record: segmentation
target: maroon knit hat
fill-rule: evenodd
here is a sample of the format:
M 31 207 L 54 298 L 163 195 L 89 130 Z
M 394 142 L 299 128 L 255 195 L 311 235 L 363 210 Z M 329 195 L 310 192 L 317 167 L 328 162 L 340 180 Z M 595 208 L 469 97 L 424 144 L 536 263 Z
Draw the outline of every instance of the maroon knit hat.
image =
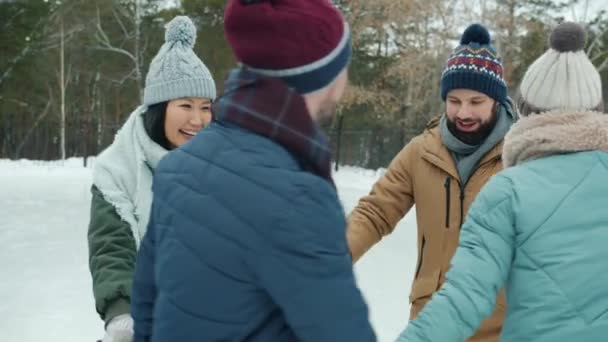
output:
M 351 40 L 349 28 L 338 9 L 328 0 L 230 0 L 225 8 L 225 33 L 237 59 L 252 71 L 270 77 L 280 78 L 301 93 L 307 93 L 323 88 L 331 83 L 348 64 L 351 57 Z

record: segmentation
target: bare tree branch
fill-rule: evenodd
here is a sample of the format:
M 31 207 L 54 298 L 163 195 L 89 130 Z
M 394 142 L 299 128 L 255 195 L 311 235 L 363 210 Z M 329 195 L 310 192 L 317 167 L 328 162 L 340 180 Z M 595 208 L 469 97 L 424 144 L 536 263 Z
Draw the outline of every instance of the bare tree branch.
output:
M 606 52 L 602 55 L 598 55 L 598 57 L 601 56 L 604 58 L 603 62 L 598 66 L 596 67 L 599 73 L 600 72 L 601 72 L 608 69 L 608 52 Z M 596 58 L 599 59 L 601 58 Z
M 115 19 L 118 23 L 121 28 L 122 31 L 124 36 L 128 36 L 129 35 L 127 30 L 124 24 L 120 18 L 114 6 L 112 8 L 112 12 Z
M 49 40 L 40 44 L 40 47 L 36 50 L 42 51 L 46 51 L 55 49 L 60 48 L 60 41 L 61 39 L 60 34 L 54 34 L 49 36 Z M 64 37 L 63 38 L 65 43 L 69 43 L 71 40 L 78 38 L 76 34 L 83 30 L 84 26 L 76 25 L 68 30 L 68 31 L 64 33 Z
M 121 85 L 127 80 L 130 79 L 135 79 L 134 75 L 136 74 L 136 70 L 134 69 L 132 69 L 129 73 L 122 78 L 118 80 L 113 80 L 113 82 L 114 82 Z
M 4 23 L 3 28 L 3 30 L 9 29 L 8 28 L 11 23 L 13 19 L 20 15 L 24 12 L 24 9 L 21 9 L 18 11 Z
M 10 75 L 16 64 L 26 56 L 31 50 L 32 42 L 28 42 L 18 55 L 13 58 L 0 77 L 0 86 L 6 78 Z M 45 20 L 41 17 L 30 32 L 29 35 L 30 37 L 34 35 L 35 31 L 37 33 Z
M 97 40 L 105 47 L 112 46 L 108 37 L 102 27 L 99 10 L 99 6 L 96 9 L 96 14 L 97 18 L 96 27 L 97 28 L 96 35 Z
M 0 84 L 10 75 L 13 69 L 18 62 L 25 57 L 30 50 L 30 46 L 31 45 L 27 44 L 18 55 L 13 58 L 9 64 L 9 65 L 0 77 Z
M 596 46 L 601 45 L 604 35 L 608 33 L 608 24 L 602 31 L 598 32 L 593 41 L 589 46 L 586 52 L 587 54 L 591 54 L 596 47 Z
M 117 53 L 128 57 L 133 64 L 133 68 L 139 91 L 140 97 L 142 93 L 142 79 L 141 66 L 142 52 L 140 51 L 141 39 L 140 31 L 141 21 L 141 9 L 140 0 L 134 0 L 135 11 L 133 20 L 134 28 L 134 32 L 130 35 L 118 11 L 125 8 L 120 7 L 117 9 L 113 7 L 112 12 L 114 18 L 118 23 L 123 33 L 123 42 L 134 38 L 134 46 L 133 51 L 114 45 L 109 38 L 102 26 L 100 11 L 98 5 L 96 8 L 96 40 L 98 41 L 99 45 L 92 47 L 92 49 Z M 123 78 L 119 82 L 123 82 L 134 74 L 130 72 L 128 77 Z M 129 17 L 128 14 L 123 17 Z
M 29 140 L 32 134 L 39 125 L 47 115 L 51 107 L 52 99 L 52 95 L 51 88 L 47 85 L 49 96 L 46 104 L 44 109 L 38 116 L 34 122 L 30 127 L 19 144 L 15 150 L 14 158 L 17 159 L 20 157 L 22 149 Z
M 135 57 L 128 51 L 124 49 L 112 47 L 112 46 L 106 47 L 96 46 L 91 48 L 91 49 L 105 51 L 115 52 L 126 56 L 134 62 L 136 61 Z

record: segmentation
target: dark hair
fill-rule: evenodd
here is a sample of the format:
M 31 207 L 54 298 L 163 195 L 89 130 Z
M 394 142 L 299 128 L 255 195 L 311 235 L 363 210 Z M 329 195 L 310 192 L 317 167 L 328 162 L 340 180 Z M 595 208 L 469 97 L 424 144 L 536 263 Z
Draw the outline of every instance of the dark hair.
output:
M 168 103 L 167 101 L 155 104 L 149 106 L 147 110 L 143 115 L 144 128 L 151 139 L 158 144 L 164 148 L 170 150 L 174 148 L 167 138 L 165 134 L 164 125 L 165 124 L 166 110 Z

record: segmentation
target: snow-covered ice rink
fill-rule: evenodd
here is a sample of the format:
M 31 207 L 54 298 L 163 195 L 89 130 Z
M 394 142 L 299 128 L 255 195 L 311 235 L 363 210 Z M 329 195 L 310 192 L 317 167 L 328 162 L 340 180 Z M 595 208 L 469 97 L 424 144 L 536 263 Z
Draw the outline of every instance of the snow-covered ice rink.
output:
M 95 342 L 103 336 L 103 324 L 95 312 L 88 266 L 86 237 L 89 212 L 91 169 L 82 167 L 82 159 L 71 159 L 64 162 L 14 161 L 0 160 L 0 318 L 0 342 Z M 370 307 L 370 317 L 380 342 L 393 341 L 406 324 L 409 311 L 408 296 L 416 261 L 416 239 L 415 216 L 412 210 L 401 222 L 393 234 L 386 238 L 359 261 L 355 267 L 359 285 Z M 368 192 L 380 173 L 375 171 L 344 167 L 334 175 L 340 197 L 348 214 L 360 197 Z

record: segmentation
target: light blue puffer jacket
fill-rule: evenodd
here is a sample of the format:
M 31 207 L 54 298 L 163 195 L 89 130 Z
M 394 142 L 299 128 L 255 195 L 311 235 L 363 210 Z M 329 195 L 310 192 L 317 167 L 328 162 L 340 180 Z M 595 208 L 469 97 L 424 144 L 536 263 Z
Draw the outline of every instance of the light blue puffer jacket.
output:
M 557 341 L 568 335 L 578 341 L 608 341 L 608 116 L 597 113 L 542 114 L 520 120 L 505 139 L 504 165 L 515 165 L 492 178 L 482 190 L 470 210 L 460 236 L 460 242 L 445 284 L 401 335 L 397 341 L 431 341 L 435 342 L 464 341 L 492 311 L 498 290 L 506 286 L 507 314 L 500 340 L 505 342 L 534 341 Z

